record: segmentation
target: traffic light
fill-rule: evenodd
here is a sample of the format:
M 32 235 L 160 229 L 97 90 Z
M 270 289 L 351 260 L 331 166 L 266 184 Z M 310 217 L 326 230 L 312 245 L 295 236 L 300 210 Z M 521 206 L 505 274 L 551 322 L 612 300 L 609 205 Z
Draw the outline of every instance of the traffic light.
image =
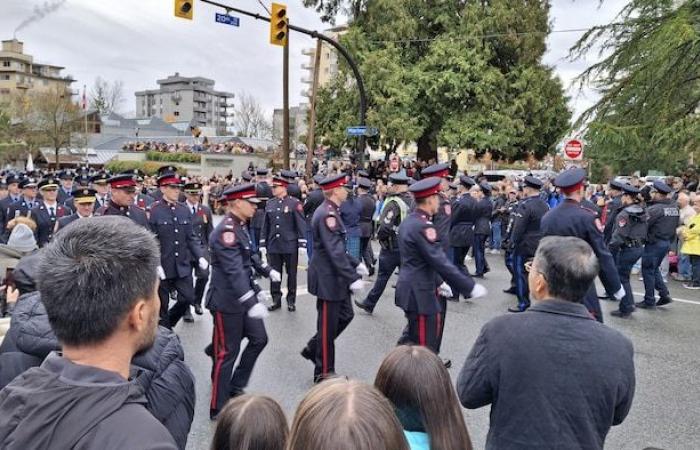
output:
M 283 46 L 287 45 L 288 33 L 288 24 L 287 9 L 286 5 L 276 3 L 272 3 L 270 26 L 270 43 L 274 45 Z
M 174 0 L 174 12 L 175 16 L 181 18 L 191 20 L 193 19 L 194 0 Z

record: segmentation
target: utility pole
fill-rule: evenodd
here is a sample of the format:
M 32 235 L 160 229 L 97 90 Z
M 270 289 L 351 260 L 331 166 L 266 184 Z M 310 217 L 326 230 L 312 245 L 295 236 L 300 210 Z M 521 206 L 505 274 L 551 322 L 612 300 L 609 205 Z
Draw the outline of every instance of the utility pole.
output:
M 289 170 L 290 168 L 290 133 L 289 96 L 289 37 L 287 36 L 286 42 L 283 48 L 283 140 L 282 144 L 283 158 L 283 168 Z
M 307 151 L 305 171 L 308 176 L 311 176 L 315 145 L 315 133 L 316 111 L 317 92 L 319 82 L 320 62 L 322 50 L 322 41 L 317 39 L 316 50 L 314 57 L 314 64 L 312 86 L 312 92 L 310 104 L 310 112 L 307 136 Z

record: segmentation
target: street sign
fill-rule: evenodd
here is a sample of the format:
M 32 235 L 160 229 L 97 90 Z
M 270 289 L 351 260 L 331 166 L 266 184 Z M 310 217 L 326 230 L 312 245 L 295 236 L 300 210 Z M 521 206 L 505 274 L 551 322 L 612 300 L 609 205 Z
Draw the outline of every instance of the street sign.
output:
M 346 128 L 346 134 L 349 136 L 365 136 L 369 137 L 379 135 L 379 131 L 376 127 L 358 126 L 354 126 Z
M 240 19 L 237 17 L 232 16 L 225 14 L 216 13 L 215 16 L 215 22 L 225 24 L 237 27 L 239 27 L 240 23 Z
M 576 139 L 572 139 L 567 142 L 564 146 L 564 155 L 566 159 L 571 160 L 581 160 L 583 157 L 583 143 Z

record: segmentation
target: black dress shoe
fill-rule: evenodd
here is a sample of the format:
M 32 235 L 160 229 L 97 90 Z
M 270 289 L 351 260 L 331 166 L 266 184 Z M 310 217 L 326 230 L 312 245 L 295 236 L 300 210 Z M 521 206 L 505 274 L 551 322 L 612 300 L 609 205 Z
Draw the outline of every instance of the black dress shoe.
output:
M 219 411 L 218 410 L 214 410 L 210 409 L 210 420 L 212 421 L 216 421 L 218 416 Z
M 642 301 L 638 302 L 636 302 L 635 305 L 637 308 L 648 309 L 656 309 L 656 305 L 654 304 L 647 304 L 646 302 Z
M 372 314 L 374 310 L 367 305 L 362 302 L 355 300 L 354 303 L 356 306 L 364 311 L 369 314 Z
M 610 313 L 611 317 L 612 316 L 620 318 L 631 318 L 631 312 L 624 312 L 617 310 L 615 310 Z
M 288 310 L 289 312 L 293 312 L 297 310 L 296 309 L 295 304 L 288 304 Z
M 443 358 L 442 361 L 446 369 L 447 368 L 451 368 L 452 364 L 452 362 L 451 360 L 447 358 Z
M 308 347 L 304 347 L 300 353 L 303 358 L 308 360 L 312 362 L 314 362 L 314 355 L 313 355 Z
M 510 307 L 509 306 L 508 311 L 514 313 L 519 313 L 523 312 L 528 308 L 521 308 L 518 306 L 514 306 L 516 307 Z
M 188 308 L 183 316 L 183 321 L 189 323 L 193 323 L 194 321 L 194 319 L 189 308 Z
M 370 266 L 368 270 L 369 271 L 369 275 L 367 276 L 371 277 L 375 274 L 375 270 L 374 266 Z
M 272 305 L 268 306 L 268 311 L 272 312 L 273 311 L 277 310 L 281 308 L 281 303 L 273 303 Z
M 459 298 L 458 296 L 454 296 L 452 297 L 448 297 L 447 300 L 452 302 L 456 302 L 458 303 L 460 299 Z
M 597 295 L 597 298 L 601 300 L 608 300 L 612 298 L 606 294 L 602 295 Z
M 662 297 L 657 301 L 656 306 L 663 306 L 668 304 L 672 302 L 673 301 L 671 297 Z
M 201 306 L 202 305 L 194 305 L 194 310 L 195 314 L 199 315 L 203 315 L 203 310 Z
M 508 289 L 504 289 L 503 292 L 507 294 L 516 295 L 516 291 L 515 288 L 512 287 Z

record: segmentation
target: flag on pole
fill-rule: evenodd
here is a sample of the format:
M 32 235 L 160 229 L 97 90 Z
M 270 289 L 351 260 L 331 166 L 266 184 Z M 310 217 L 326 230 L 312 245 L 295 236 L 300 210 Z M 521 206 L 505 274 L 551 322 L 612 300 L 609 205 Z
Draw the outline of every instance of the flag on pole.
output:
M 84 89 L 83 90 L 81 108 L 85 111 L 87 110 L 87 106 L 86 89 L 86 85 L 84 85 Z

